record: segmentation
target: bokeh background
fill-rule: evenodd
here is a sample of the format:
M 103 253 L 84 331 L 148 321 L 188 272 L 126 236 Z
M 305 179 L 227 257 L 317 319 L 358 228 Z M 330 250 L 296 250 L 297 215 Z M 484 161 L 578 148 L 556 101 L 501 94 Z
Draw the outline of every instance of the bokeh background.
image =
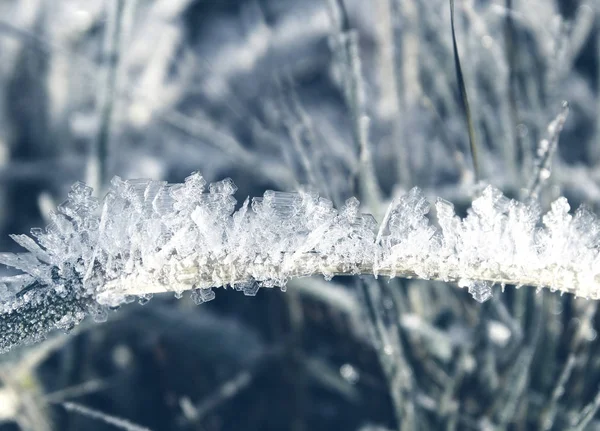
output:
M 315 190 L 339 206 L 352 195 L 360 198 L 362 209 L 380 220 L 389 201 L 414 186 L 449 200 L 464 214 L 477 189 L 453 57 L 449 1 L 437 0 L 0 0 L 0 250 L 17 251 L 7 235 L 45 225 L 47 213 L 64 199 L 71 184 L 84 179 L 102 194 L 113 176 L 181 181 L 194 170 L 211 182 L 230 176 L 238 186 L 238 202 L 268 190 Z M 86 322 L 68 335 L 54 333 L 46 342 L 0 355 L 0 430 L 330 430 L 455 429 L 459 430 L 600 429 L 600 345 L 597 338 L 599 320 L 596 302 L 511 286 L 482 305 L 454 285 L 414 280 L 376 280 L 371 277 L 337 277 L 330 281 L 314 278 L 291 281 L 286 293 L 263 288 L 254 299 L 220 288 L 214 301 L 198 307 L 187 297 L 157 296 L 146 304 L 130 303 L 102 324 Z M 516 198 L 526 194 L 545 149 L 538 142 L 548 138 L 547 126 L 569 101 L 570 113 L 552 160 L 551 176 L 539 196 L 543 209 L 556 197 L 566 195 L 572 204 L 600 209 L 600 68 L 600 3 L 596 0 L 456 0 L 456 34 L 476 135 L 481 180 Z

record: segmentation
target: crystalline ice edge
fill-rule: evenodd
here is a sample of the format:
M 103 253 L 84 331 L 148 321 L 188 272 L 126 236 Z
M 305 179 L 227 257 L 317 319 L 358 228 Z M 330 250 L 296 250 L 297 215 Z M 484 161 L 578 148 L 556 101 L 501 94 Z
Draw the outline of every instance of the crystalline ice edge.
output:
M 452 204 L 441 199 L 436 200 L 434 214 L 430 215 L 430 204 L 417 187 L 391 203 L 383 226 L 379 227 L 372 215 L 361 213 L 359 201 L 351 197 L 338 212 L 330 201 L 313 193 L 266 192 L 262 197 L 247 199 L 236 212 L 235 185 L 229 178 L 209 185 L 199 173 L 193 173 L 181 184 L 169 184 L 161 181 L 112 179 L 110 190 L 101 202 L 84 183 L 76 183 L 45 229 L 33 228 L 30 236 L 14 234 L 13 239 L 29 252 L 0 254 L 0 262 L 23 271 L 26 275 L 0 281 L 0 322 L 24 307 L 32 309 L 54 297 L 67 299 L 79 307 L 66 307 L 64 319 L 39 319 L 65 328 L 64 322 L 77 322 L 83 309 L 103 319 L 103 311 L 97 305 L 117 306 L 137 295 L 144 302 L 152 293 L 194 291 L 194 302 L 206 302 L 214 297 L 213 287 L 231 285 L 249 295 L 255 295 L 260 287 L 284 286 L 289 278 L 319 274 L 329 278 L 335 275 L 367 273 L 388 276 L 401 276 L 450 281 L 470 280 L 469 291 L 480 303 L 491 296 L 491 283 L 526 284 L 549 287 L 591 298 L 600 298 L 599 252 L 600 224 L 595 215 L 583 207 L 572 214 L 565 198 L 558 199 L 544 216 L 535 202 L 526 204 L 505 198 L 499 190 L 489 187 L 475 200 L 463 220 L 456 215 Z

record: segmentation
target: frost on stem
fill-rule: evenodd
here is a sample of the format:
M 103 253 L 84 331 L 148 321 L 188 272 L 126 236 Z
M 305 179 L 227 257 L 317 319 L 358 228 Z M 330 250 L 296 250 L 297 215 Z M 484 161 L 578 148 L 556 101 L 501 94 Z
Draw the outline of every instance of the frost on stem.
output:
M 157 181 L 113 179 L 110 190 L 100 203 L 92 194 L 91 188 L 77 182 L 46 228 L 31 230 L 32 237 L 14 234 L 13 239 L 29 251 L 21 254 L 0 253 L 0 262 L 23 271 L 22 275 L 0 279 L 0 349 L 5 350 L 21 342 L 36 340 L 52 328 L 69 329 L 90 313 L 98 320 L 106 319 L 106 309 L 132 300 L 137 295 L 143 303 L 155 293 L 193 291 L 192 299 L 197 303 L 211 301 L 215 295 L 211 288 L 229 285 L 247 295 L 255 295 L 260 287 L 284 286 L 289 278 L 323 274 L 327 279 L 335 275 L 372 274 L 376 276 L 411 277 L 457 282 L 482 303 L 492 296 L 491 287 L 495 283 L 545 287 L 596 299 L 600 298 L 599 252 L 600 224 L 594 214 L 582 207 L 572 214 L 565 198 L 558 199 L 543 217 L 536 203 L 526 204 L 505 198 L 499 190 L 489 187 L 477 198 L 463 220 L 455 214 L 452 204 L 439 198 L 435 204 L 437 223 L 432 225 L 428 217 L 430 204 L 417 187 L 390 204 L 384 226 L 378 226 L 372 215 L 360 213 L 359 201 L 351 197 L 338 212 L 329 200 L 310 193 L 265 192 L 262 198 L 247 199 L 236 212 L 235 186 L 229 178 L 208 186 L 200 174 L 194 172 L 182 185 Z

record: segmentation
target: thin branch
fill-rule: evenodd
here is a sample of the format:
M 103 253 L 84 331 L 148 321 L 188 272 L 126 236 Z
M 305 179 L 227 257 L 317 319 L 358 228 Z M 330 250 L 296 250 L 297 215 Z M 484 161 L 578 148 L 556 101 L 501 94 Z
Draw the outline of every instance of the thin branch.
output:
M 124 419 L 95 410 L 77 403 L 69 402 L 63 402 L 65 403 L 60 403 L 67 411 L 76 413 L 108 424 L 125 431 L 151 431 L 149 428 L 143 427 Z

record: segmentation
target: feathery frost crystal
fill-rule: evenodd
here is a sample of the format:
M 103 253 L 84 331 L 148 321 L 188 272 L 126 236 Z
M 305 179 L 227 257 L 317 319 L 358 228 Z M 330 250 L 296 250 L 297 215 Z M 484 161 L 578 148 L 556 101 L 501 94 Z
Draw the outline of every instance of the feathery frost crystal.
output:
M 90 313 L 98 320 L 105 320 L 107 309 L 138 298 L 144 303 L 155 293 L 171 291 L 180 296 L 183 291 L 192 290 L 192 299 L 198 304 L 214 299 L 212 288 L 229 285 L 252 297 L 260 287 L 284 287 L 289 278 L 323 274 L 327 279 L 335 275 L 372 274 L 376 276 L 411 277 L 457 282 L 481 302 L 491 298 L 493 283 L 546 287 L 596 299 L 600 298 L 599 252 L 600 224 L 594 214 L 582 207 L 572 215 L 564 197 L 553 203 L 549 212 L 542 216 L 537 203 L 525 204 L 504 197 L 501 192 L 489 186 L 473 203 L 465 219 L 455 216 L 453 204 L 439 198 L 435 204 L 436 224 L 427 217 L 431 206 L 418 188 L 391 203 L 382 227 L 368 214 L 361 214 L 358 200 L 351 198 L 338 212 L 328 200 L 311 193 L 266 192 L 262 198 L 247 199 L 236 211 L 235 186 L 229 178 L 208 186 L 200 174 L 194 172 L 182 185 L 150 180 L 122 180 L 115 176 L 106 197 L 100 203 L 84 183 L 75 183 L 66 202 L 60 205 L 45 230 L 32 228 L 32 237 L 16 234 L 11 237 L 29 252 L 20 254 L 1 253 L 0 261 L 25 273 L 0 280 L 0 351 L 25 341 L 35 341 L 52 328 L 70 329 Z

